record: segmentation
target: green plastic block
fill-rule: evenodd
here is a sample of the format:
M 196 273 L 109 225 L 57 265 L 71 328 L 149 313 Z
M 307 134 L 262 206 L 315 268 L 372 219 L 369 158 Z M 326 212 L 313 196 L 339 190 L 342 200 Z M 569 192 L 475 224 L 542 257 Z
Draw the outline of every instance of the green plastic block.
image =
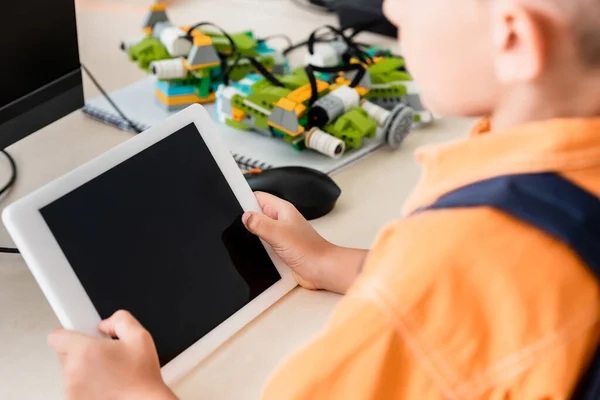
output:
M 201 98 L 207 98 L 210 94 L 210 89 L 212 81 L 210 79 L 206 78 L 204 79 L 199 80 L 199 81 L 194 87 L 194 91 L 197 96 Z
M 412 76 L 407 73 L 403 71 L 392 71 L 383 77 L 386 81 L 385 83 L 401 81 L 411 81 L 413 80 Z
M 288 88 L 294 90 L 305 85 L 309 83 L 309 81 L 304 68 L 297 68 L 290 74 L 280 77 L 279 76 L 279 80 Z
M 308 113 L 304 113 L 304 115 L 303 116 L 299 118 L 299 125 L 305 128 L 306 130 L 308 127 Z
M 200 79 L 192 77 L 193 78 L 181 79 L 177 79 L 163 80 L 167 82 L 169 82 L 168 83 L 170 87 L 189 86 L 195 85 L 200 83 Z
M 351 110 L 342 116 L 348 119 L 355 128 L 364 136 L 368 138 L 373 138 L 376 134 L 377 128 L 377 124 L 375 120 L 371 119 L 366 111 L 359 107 Z
M 210 79 L 211 77 L 211 70 L 219 67 L 215 67 L 211 68 L 206 68 L 198 69 L 190 71 L 194 78 L 199 79 L 206 79 L 206 78 Z
M 413 80 L 412 76 L 406 72 L 400 70 L 404 65 L 404 60 L 399 58 L 385 58 L 377 63 L 370 66 L 368 70 L 373 84 L 384 84 L 399 81 L 409 81 Z
M 234 106 L 255 118 L 255 128 L 262 130 L 267 130 L 270 128 L 268 124 L 268 116 L 261 112 L 243 103 L 245 98 L 239 95 L 234 95 L 231 101 Z
M 374 79 L 376 79 L 380 76 L 387 74 L 394 71 L 397 71 L 405 65 L 404 59 L 398 58 L 384 58 L 378 62 L 369 66 L 367 71 L 370 73 L 373 83 L 385 83 L 383 82 L 374 82 Z
M 237 48 L 237 53 L 244 55 L 252 55 L 256 54 L 256 50 L 255 50 L 258 45 L 257 41 L 253 37 L 252 35 L 248 35 L 248 33 L 238 33 L 231 36 Z
M 262 79 L 251 85 L 252 92 L 259 92 L 273 86 L 269 81 L 265 79 Z
M 283 138 L 284 142 L 288 143 L 292 143 L 298 138 L 288 135 L 289 134 L 284 134 Z
M 392 85 L 387 88 L 373 88 L 366 94 L 365 98 L 393 98 L 402 97 L 407 95 L 407 88 L 403 85 L 399 84 L 397 85 Z
M 309 83 L 308 78 L 302 68 L 301 68 L 287 75 L 276 75 L 276 78 L 288 89 L 292 91 Z M 253 91 L 259 91 L 269 87 L 274 87 L 267 79 L 262 79 L 252 85 L 251 87 Z M 270 55 L 265 57 L 271 57 Z
M 300 137 L 298 137 L 292 142 L 291 143 L 294 149 L 295 149 L 298 151 L 302 151 L 306 149 L 306 144 L 304 135 Z
M 226 125 L 239 130 L 250 131 L 252 128 L 241 122 L 235 121 L 230 119 L 226 119 L 225 122 Z
M 346 123 L 342 121 L 338 121 L 338 122 L 325 126 L 324 131 L 342 140 L 345 144 L 348 149 L 359 149 L 362 145 L 362 137 L 359 133 Z
M 230 73 L 230 78 L 234 81 L 238 81 L 242 79 L 247 75 L 256 71 L 255 67 L 251 63 L 247 62 L 236 65 Z M 275 64 L 275 62 L 272 56 L 259 57 L 258 60 L 267 70 L 272 69 Z
M 271 128 L 272 131 L 274 136 L 276 137 L 283 138 L 286 136 L 286 133 L 280 130 L 275 128 Z
M 131 60 L 132 61 L 137 63 L 139 67 L 149 73 L 149 67 L 151 62 L 172 58 L 163 44 L 157 39 L 151 36 L 146 36 L 141 42 L 134 46 L 130 47 L 128 53 Z
M 264 114 L 259 114 L 261 115 L 255 116 L 255 124 L 258 129 L 263 130 L 268 130 L 271 128 L 268 124 L 268 117 L 263 115 Z
M 213 41 L 213 45 L 217 51 L 217 52 L 222 53 L 226 53 L 231 51 L 231 47 L 230 43 L 226 37 L 224 36 L 209 32 L 203 32 L 206 34 L 211 37 L 212 41 Z
M 274 108 L 274 104 L 282 98 L 287 96 L 287 95 L 292 92 L 288 89 L 274 86 L 270 86 L 262 90 L 255 92 L 247 97 L 247 101 L 249 101 L 269 110 L 271 110 Z
M 242 32 L 230 35 L 236 46 L 236 53 L 231 55 L 232 59 L 240 55 L 245 56 L 257 56 L 256 48 L 258 44 L 251 32 Z M 231 52 L 231 44 L 228 39 L 224 35 L 209 31 L 202 31 L 208 36 L 210 36 L 213 41 L 213 45 L 219 53 L 227 54 Z
M 356 108 L 349 111 L 330 124 L 324 127 L 324 131 L 344 141 L 347 147 L 350 148 L 356 149 L 361 147 L 363 138 L 368 137 L 370 138 L 375 136 L 377 128 L 376 122 L 370 118 L 366 112 L 360 108 Z

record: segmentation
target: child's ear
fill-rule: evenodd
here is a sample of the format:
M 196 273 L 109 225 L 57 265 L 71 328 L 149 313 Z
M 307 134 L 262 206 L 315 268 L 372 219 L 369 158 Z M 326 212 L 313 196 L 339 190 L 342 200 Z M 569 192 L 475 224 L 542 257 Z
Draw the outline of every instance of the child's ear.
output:
M 501 83 L 510 84 L 529 82 L 539 77 L 543 69 L 545 54 L 543 35 L 543 27 L 541 21 L 537 19 L 534 13 L 516 2 L 498 2 L 498 6 L 493 8 L 492 29 L 494 44 L 494 61 L 497 78 Z

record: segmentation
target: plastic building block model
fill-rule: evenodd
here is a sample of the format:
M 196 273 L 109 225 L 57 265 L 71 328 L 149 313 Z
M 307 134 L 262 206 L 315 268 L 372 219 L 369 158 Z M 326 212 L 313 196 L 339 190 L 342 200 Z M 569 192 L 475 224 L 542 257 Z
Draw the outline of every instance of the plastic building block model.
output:
M 416 86 L 404 68 L 404 60 L 380 49 L 369 49 L 364 53 L 370 59 L 363 61 L 343 55 L 347 49 L 343 43 L 337 42 L 322 54 L 316 52 L 306 59 L 311 64 L 294 70 L 290 74 L 270 77 L 254 74 L 219 90 L 217 104 L 221 121 L 238 129 L 252 130 L 266 136 L 278 137 L 289 143 L 298 150 L 311 149 L 333 158 L 339 158 L 348 150 L 361 148 L 364 138 L 373 138 L 379 132 L 390 147 L 398 147 L 414 126 L 429 122 L 433 119 L 432 115 L 422 106 Z
M 213 24 L 204 23 L 183 27 L 173 25 L 167 16 L 165 6 L 161 4 L 152 5 L 143 23 L 144 36 L 123 42 L 120 46 L 139 67 L 157 78 L 155 95 L 159 102 L 169 111 L 177 111 L 195 103 L 205 103 L 214 101 L 217 88 L 226 81 L 238 81 L 248 74 L 264 70 L 282 74 L 288 72 L 288 65 L 284 56 L 255 38 L 252 32 L 245 32 L 229 35 L 224 32 L 217 33 L 200 29 Z

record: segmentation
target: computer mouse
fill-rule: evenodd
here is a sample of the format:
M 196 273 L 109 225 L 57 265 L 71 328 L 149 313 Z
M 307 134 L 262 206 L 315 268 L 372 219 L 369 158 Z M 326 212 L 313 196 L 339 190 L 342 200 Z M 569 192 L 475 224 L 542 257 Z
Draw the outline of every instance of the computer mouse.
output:
M 317 219 L 331 212 L 341 194 L 341 190 L 338 186 L 328 175 L 313 169 L 302 167 L 281 167 L 258 171 L 254 171 L 244 174 L 252 190 L 266 192 L 288 201 L 296 207 L 307 220 Z

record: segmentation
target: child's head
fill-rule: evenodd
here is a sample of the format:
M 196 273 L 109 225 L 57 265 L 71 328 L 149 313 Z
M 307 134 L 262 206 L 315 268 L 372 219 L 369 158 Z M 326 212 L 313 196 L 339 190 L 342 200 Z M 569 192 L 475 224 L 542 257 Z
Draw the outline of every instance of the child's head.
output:
M 600 0 L 386 0 L 385 11 L 389 19 L 400 27 L 402 47 L 409 69 L 419 83 L 425 103 L 434 111 L 442 114 L 468 116 L 490 115 L 496 113 L 510 102 L 528 103 L 517 105 L 522 108 L 535 107 L 529 104 L 543 98 L 547 100 L 550 109 L 553 98 L 568 100 L 569 90 L 575 90 L 585 82 L 600 82 Z M 569 114 L 570 111 L 558 111 L 554 114 Z M 600 101 L 596 101 L 595 107 L 600 107 Z

